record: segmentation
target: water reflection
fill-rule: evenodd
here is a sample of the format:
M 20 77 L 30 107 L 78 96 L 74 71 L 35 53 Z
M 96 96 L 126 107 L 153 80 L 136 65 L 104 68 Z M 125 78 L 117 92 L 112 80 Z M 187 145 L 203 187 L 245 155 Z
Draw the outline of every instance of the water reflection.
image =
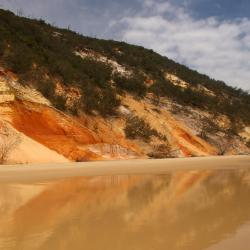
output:
M 250 219 L 250 171 L 246 170 L 224 171 L 195 171 L 177 172 L 162 176 L 133 176 L 87 177 L 64 180 L 53 183 L 12 185 L 0 185 L 0 249 L 23 249 L 27 250 L 32 249 L 46 250 L 59 249 L 113 250 L 141 249 L 146 250 L 187 249 L 196 250 L 205 249 L 212 246 L 216 249 L 216 244 L 226 239 L 233 239 L 234 235 L 243 227 L 250 233 L 250 225 L 247 230 L 246 226 Z

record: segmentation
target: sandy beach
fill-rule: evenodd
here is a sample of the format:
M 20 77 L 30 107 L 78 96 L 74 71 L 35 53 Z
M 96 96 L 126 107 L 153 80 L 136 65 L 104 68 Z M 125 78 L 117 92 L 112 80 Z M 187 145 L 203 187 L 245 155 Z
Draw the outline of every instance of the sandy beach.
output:
M 0 249 L 9 250 L 23 249 L 28 250 L 39 250 L 70 249 L 79 250 L 83 248 L 97 250 L 101 249 L 105 250 L 114 249 L 118 250 L 137 249 L 149 250 L 153 249 L 162 250 L 168 249 L 175 250 L 197 249 L 218 250 L 225 249 L 229 250 L 242 249 L 249 245 L 250 221 L 250 156 L 235 156 L 233 157 L 214 157 L 150 160 L 137 160 L 94 162 L 77 163 L 4 166 L 0 167 Z
M 245 168 L 250 167 L 250 156 L 225 156 L 223 157 L 209 157 L 187 158 L 172 159 L 150 160 L 135 160 L 113 161 L 92 162 L 76 163 L 50 164 L 14 165 L 5 165 L 0 167 L 0 183 L 7 182 L 20 182 L 56 180 L 56 179 L 73 177 L 86 176 L 120 175 L 131 174 L 162 174 L 168 172 L 182 170 L 205 170 L 209 169 L 213 170 L 220 169 L 228 169 Z

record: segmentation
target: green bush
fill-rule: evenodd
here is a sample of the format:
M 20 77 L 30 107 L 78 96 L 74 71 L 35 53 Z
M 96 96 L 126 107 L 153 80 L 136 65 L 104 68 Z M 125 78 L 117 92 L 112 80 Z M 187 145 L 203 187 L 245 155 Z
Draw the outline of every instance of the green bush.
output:
M 49 98 L 47 99 L 52 100 L 55 96 L 55 87 L 53 82 L 49 80 L 43 80 L 45 81 L 41 81 L 38 85 L 38 90 L 42 93 L 44 97 Z
M 66 106 L 66 98 L 62 96 L 54 96 L 54 98 L 52 102 L 56 109 L 63 111 L 66 111 L 67 107 Z
M 4 54 L 5 49 L 5 45 L 3 41 L 0 41 L 0 56 L 3 56 Z
M 103 89 L 97 88 L 93 88 L 90 83 L 86 85 L 83 91 L 83 95 L 81 99 L 81 102 L 85 112 L 91 114 L 95 111 L 99 113 L 100 115 L 105 117 L 111 115 L 115 115 L 116 113 L 117 108 L 120 104 L 120 100 L 117 97 L 115 90 L 112 89 L 109 85 L 105 88 Z
M 13 72 L 19 74 L 23 74 L 30 70 L 32 63 L 32 56 L 27 49 L 23 46 L 16 46 L 11 48 L 11 54 L 9 54 L 6 58 L 7 65 L 11 68 Z
M 148 123 L 146 123 L 143 119 L 136 116 L 130 116 L 126 121 L 126 125 L 124 130 L 125 132 L 126 137 L 130 139 L 141 139 L 145 141 L 146 142 L 148 142 L 152 136 L 157 136 L 158 134 L 156 130 L 152 129 Z
M 144 82 L 146 82 L 145 81 L 144 77 L 140 74 L 139 73 L 128 77 L 123 76 L 119 74 L 115 74 L 114 79 L 114 81 L 118 89 L 122 89 L 123 90 L 131 93 L 139 97 L 144 97 L 146 94 L 147 89 Z
M 81 60 L 81 72 L 85 74 L 93 83 L 101 88 L 105 88 L 107 84 L 111 79 L 112 70 L 110 66 L 102 62 L 100 62 L 90 59 L 83 59 L 85 60 Z

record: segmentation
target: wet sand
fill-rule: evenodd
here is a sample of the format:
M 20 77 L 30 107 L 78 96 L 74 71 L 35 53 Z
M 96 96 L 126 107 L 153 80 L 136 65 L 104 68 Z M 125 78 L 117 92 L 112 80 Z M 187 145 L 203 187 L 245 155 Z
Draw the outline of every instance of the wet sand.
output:
M 208 170 L 231 169 L 240 169 L 250 167 L 250 156 L 225 156 L 221 157 L 208 157 L 186 158 L 172 159 L 150 160 L 135 160 L 113 161 L 91 162 L 78 163 L 48 164 L 16 165 L 0 166 L 0 183 L 9 182 L 15 182 L 44 181 L 55 180 L 63 178 L 86 176 L 95 176 L 141 174 L 163 174 L 167 172 L 185 170 Z
M 148 250 L 156 249 L 161 250 L 169 249 L 174 250 L 218 250 L 225 249 L 229 250 L 244 249 L 250 244 L 249 236 L 250 232 L 250 157 L 239 156 L 235 157 L 221 157 L 155 160 L 144 160 L 105 162 L 98 162 L 57 165 L 53 164 L 46 165 L 2 166 L 0 170 L 0 250 L 64 250 L 69 249 L 80 250 L 84 249 L 99 250 L 125 250 L 129 249 Z
M 66 250 L 70 249 L 79 250 L 126 250 L 130 249 L 143 250 L 169 250 L 246 250 L 250 243 L 249 237 L 250 233 L 250 168 L 236 168 L 231 170 L 210 170 L 172 171 L 164 174 L 95 176 L 70 178 L 47 182 L 11 183 L 0 183 L 0 250 Z

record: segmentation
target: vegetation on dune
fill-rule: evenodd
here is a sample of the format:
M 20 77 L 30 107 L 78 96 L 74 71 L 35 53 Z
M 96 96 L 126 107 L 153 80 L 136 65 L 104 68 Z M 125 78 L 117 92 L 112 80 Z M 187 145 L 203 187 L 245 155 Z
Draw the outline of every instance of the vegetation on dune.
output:
M 171 150 L 171 146 L 168 142 L 164 144 L 157 145 L 154 147 L 154 151 L 149 153 L 148 154 L 149 157 L 153 159 L 159 159 L 170 158 L 174 157 L 174 151 Z
M 145 84 L 145 80 L 143 76 L 139 73 L 135 74 L 135 72 L 132 76 L 126 77 L 119 74 L 115 74 L 114 79 L 114 81 L 118 89 L 129 92 L 129 93 L 133 94 L 138 97 L 142 98 L 146 95 L 147 89 Z
M 143 119 L 136 116 L 130 116 L 126 121 L 126 125 L 124 130 L 127 138 L 132 139 L 142 139 L 146 142 L 148 142 L 151 137 L 155 135 L 156 135 L 156 131 L 152 129 L 148 123 L 146 123 Z
M 66 86 L 74 86 L 80 89 L 82 96 L 79 109 L 89 113 L 97 112 L 103 116 L 114 115 L 120 103 L 117 93 L 121 94 L 128 92 L 142 99 L 148 92 L 152 92 L 159 97 L 167 97 L 182 105 L 195 107 L 215 114 L 219 113 L 227 115 L 233 123 L 243 122 L 250 124 L 250 95 L 240 89 L 229 87 L 223 82 L 217 81 L 177 63 L 150 50 L 120 42 L 103 40 L 85 37 L 66 29 L 55 28 L 41 20 L 32 20 L 22 17 L 18 17 L 8 11 L 0 10 L 0 58 L 2 63 L 18 75 L 24 85 L 29 84 L 35 87 L 59 109 L 66 110 L 65 99 L 56 96 L 53 79 L 58 79 Z M 111 66 L 106 63 L 87 58 L 83 59 L 73 52 L 85 49 L 96 52 L 119 63 L 135 73 L 126 77 L 120 74 L 113 74 Z M 166 72 L 173 74 L 190 84 L 193 88 L 183 89 L 166 80 L 164 76 Z M 194 90 L 199 84 L 214 92 L 215 96 Z M 154 80 L 154 84 L 148 88 L 145 83 L 145 75 Z
M 150 126 L 146 121 L 145 123 L 144 119 L 137 116 L 132 116 L 134 115 L 130 116 L 129 116 L 126 121 L 126 125 L 124 131 L 126 135 L 127 138 L 132 139 L 141 139 L 145 141 L 145 142 L 149 142 L 152 137 L 154 136 L 164 141 L 168 140 L 166 138 L 166 137 L 161 134 L 154 129 L 150 127 Z
M 221 128 L 214 123 L 214 121 L 207 118 L 203 118 L 202 121 L 202 123 L 203 125 L 199 135 L 202 139 L 207 140 L 209 136 L 210 135 L 214 135 L 220 131 L 221 131 Z
M 3 41 L 0 41 L 0 56 L 3 56 L 5 50 L 5 46 Z
M 115 90 L 114 91 L 110 85 L 107 85 L 104 89 L 93 88 L 92 84 L 87 84 L 87 87 L 84 88 L 84 90 L 82 98 L 83 107 L 84 111 L 91 114 L 94 111 L 99 112 L 102 116 L 106 116 L 115 115 L 117 107 L 120 106 L 120 101 L 117 96 Z

